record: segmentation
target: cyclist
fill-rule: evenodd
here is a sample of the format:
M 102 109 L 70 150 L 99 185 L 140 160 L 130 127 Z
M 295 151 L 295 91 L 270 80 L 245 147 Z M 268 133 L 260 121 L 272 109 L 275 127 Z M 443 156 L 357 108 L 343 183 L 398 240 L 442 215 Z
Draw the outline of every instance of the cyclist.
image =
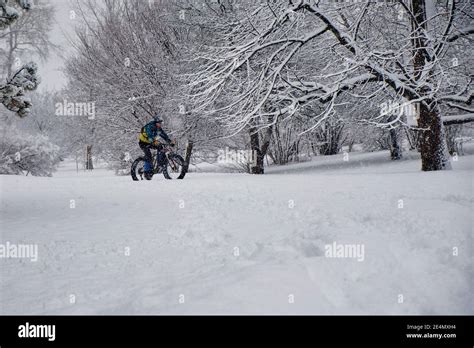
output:
M 153 171 L 153 161 L 151 152 L 151 148 L 156 148 L 158 151 L 158 163 L 160 167 L 163 165 L 164 159 L 163 147 L 160 142 L 160 138 L 170 145 L 174 145 L 174 141 L 170 139 L 166 132 L 162 129 L 162 125 L 163 121 L 159 116 L 155 116 L 153 120 L 142 127 L 139 137 L 139 146 L 145 154 L 146 161 L 144 167 L 145 173 L 149 173 Z

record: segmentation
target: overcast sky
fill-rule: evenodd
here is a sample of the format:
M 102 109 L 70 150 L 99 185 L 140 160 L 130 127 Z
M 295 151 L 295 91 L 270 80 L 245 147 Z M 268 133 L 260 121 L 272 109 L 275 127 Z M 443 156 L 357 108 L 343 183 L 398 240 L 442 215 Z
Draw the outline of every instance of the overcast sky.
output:
M 39 62 L 41 79 L 42 79 L 39 89 L 42 90 L 59 90 L 65 85 L 66 81 L 62 72 L 60 71 L 64 65 L 64 61 L 60 56 L 60 54 L 66 56 L 72 52 L 70 44 L 68 43 L 67 36 L 71 37 L 74 32 L 75 21 L 70 18 L 70 12 L 72 9 L 72 4 L 71 0 L 40 0 L 40 2 L 44 2 L 51 3 L 55 8 L 55 15 L 54 24 L 51 33 L 51 41 L 60 47 L 60 53 L 52 51 L 48 61 L 43 63 Z

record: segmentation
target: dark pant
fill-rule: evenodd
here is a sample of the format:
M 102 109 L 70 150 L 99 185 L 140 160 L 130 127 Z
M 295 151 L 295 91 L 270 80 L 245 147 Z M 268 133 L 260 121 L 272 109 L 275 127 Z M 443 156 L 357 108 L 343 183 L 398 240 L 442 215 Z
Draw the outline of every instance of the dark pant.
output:
M 158 150 L 158 156 L 157 154 L 158 164 L 162 166 L 164 161 L 163 146 L 159 145 L 155 146 L 152 144 L 147 143 L 140 141 L 139 142 L 139 147 L 141 148 L 145 155 L 145 159 L 147 163 L 145 165 L 145 171 L 152 171 L 153 169 L 153 160 L 151 150 L 152 148 Z

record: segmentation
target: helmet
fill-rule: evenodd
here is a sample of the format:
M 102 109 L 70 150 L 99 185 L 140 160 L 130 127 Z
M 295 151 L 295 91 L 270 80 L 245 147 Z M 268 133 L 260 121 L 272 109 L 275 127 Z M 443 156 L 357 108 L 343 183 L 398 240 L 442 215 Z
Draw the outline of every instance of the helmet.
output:
M 154 118 L 153 118 L 155 123 L 161 123 L 164 121 L 158 116 L 154 116 Z

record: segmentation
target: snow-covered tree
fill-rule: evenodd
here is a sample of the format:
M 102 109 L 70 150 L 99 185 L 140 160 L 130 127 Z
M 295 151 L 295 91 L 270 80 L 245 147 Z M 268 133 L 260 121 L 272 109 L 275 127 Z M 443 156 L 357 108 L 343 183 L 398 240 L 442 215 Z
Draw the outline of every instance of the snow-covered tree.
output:
M 10 127 L 2 127 L 0 130 L 0 174 L 13 174 L 17 175 L 21 174 L 37 176 L 51 176 L 60 160 L 59 155 L 59 147 L 50 142 L 47 136 L 39 134 L 35 135 L 31 135 L 18 131 L 14 128 Z
M 50 53 L 50 49 L 55 47 L 51 41 L 49 36 L 52 26 L 54 14 L 54 8 L 44 0 L 40 0 L 43 2 L 35 2 L 35 6 L 25 12 L 14 22 L 10 26 L 6 27 L 0 35 L 0 75 L 7 76 L 11 76 L 15 69 L 21 68 L 23 60 L 29 59 L 33 56 L 43 60 L 47 59 Z
M 32 91 L 36 89 L 39 83 L 39 79 L 37 75 L 37 65 L 32 62 L 24 65 L 22 68 L 18 70 L 12 78 L 8 80 L 6 84 L 0 84 L 0 102 L 9 110 L 16 113 L 19 117 L 24 117 L 28 115 L 32 104 L 29 97 L 25 94 L 29 91 Z
M 292 1 L 274 1 L 249 7 L 244 16 L 238 17 L 224 29 L 220 40 L 201 55 L 204 67 L 194 80 L 196 111 L 219 117 L 231 134 L 239 132 L 249 126 L 258 129 L 271 128 L 278 118 L 295 116 L 305 104 L 324 104 L 323 112 L 314 117 L 309 129 L 319 127 L 327 118 L 335 115 L 337 107 L 348 94 L 363 100 L 368 100 L 388 91 L 397 102 L 418 107 L 417 127 L 421 133 L 422 169 L 426 171 L 450 168 L 441 110 L 445 106 L 464 108 L 471 104 L 473 96 L 469 58 L 472 53 L 467 44 L 473 30 L 467 0 L 450 1 L 447 6 L 426 6 L 425 0 L 402 0 L 387 3 L 333 2 L 318 2 L 307 0 Z M 406 114 L 387 119 L 387 113 L 379 112 L 377 116 L 366 121 L 376 126 L 390 128 L 407 123 Z M 242 81 L 240 90 L 235 93 L 232 102 L 221 102 L 229 98 L 228 89 L 236 79 Z M 457 86 L 449 86 L 447 79 L 455 74 L 457 78 Z M 456 64 L 452 64 L 450 56 L 455 55 Z M 456 50 L 462 46 L 466 50 Z
M 60 100 L 60 93 L 47 91 L 36 91 L 31 93 L 31 100 L 33 105 L 30 114 L 31 117 L 17 121 L 16 126 L 27 131 L 32 134 L 38 133 L 49 137 L 56 140 L 60 140 L 61 136 L 64 131 L 61 127 L 62 122 L 60 122 L 59 116 L 55 114 L 56 109 L 55 106 Z
M 9 26 L 15 22 L 20 16 L 20 12 L 18 8 L 25 10 L 31 9 L 31 3 L 27 0 L 15 0 L 11 1 L 7 0 L 0 0 L 0 30 L 5 28 Z
M 26 93 L 37 88 L 39 81 L 37 74 L 38 67 L 35 63 L 30 62 L 19 68 L 13 75 L 7 77 L 6 83 L 0 82 L 0 102 L 9 110 L 16 113 L 20 117 L 24 117 L 28 115 L 31 105 L 30 99 L 27 97 Z M 0 35 L 20 17 L 20 10 L 29 10 L 31 6 L 28 0 L 17 0 L 13 2 L 6 0 L 0 0 Z
M 84 3 L 80 4 L 76 11 L 80 16 L 81 23 L 77 29 L 75 43 L 75 54 L 66 61 L 66 73 L 69 82 L 66 93 L 70 102 L 86 102 L 95 105 L 96 117 L 90 120 L 78 117 L 75 121 L 89 128 L 89 143 L 97 150 L 102 147 L 110 160 L 120 160 L 126 152 L 139 151 L 137 144 L 139 131 L 144 124 L 150 121 L 151 117 L 158 114 L 165 119 L 165 128 L 171 127 L 176 120 L 170 116 L 179 116 L 179 107 L 175 106 L 173 115 L 168 113 L 173 95 L 173 76 L 170 71 L 176 60 L 177 51 L 174 46 L 174 32 L 157 20 L 168 6 L 164 3 L 125 1 L 107 1 L 100 7 Z

